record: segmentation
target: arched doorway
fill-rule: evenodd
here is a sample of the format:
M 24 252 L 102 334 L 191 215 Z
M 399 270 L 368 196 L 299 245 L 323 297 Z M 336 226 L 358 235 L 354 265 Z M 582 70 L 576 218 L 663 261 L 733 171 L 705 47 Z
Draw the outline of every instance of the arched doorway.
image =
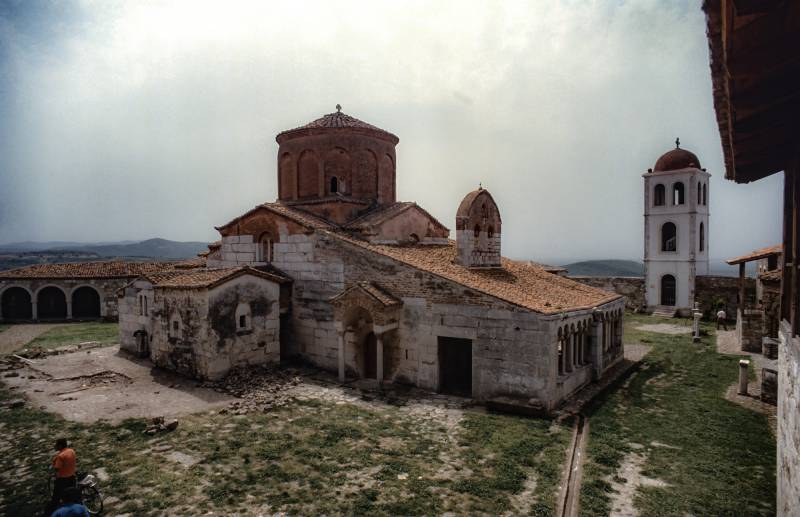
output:
M 57 287 L 52 286 L 48 286 L 39 291 L 37 298 L 37 314 L 39 319 L 66 319 L 67 315 L 67 308 L 66 297 L 63 291 Z
M 2 298 L 0 302 L 1 306 L 3 319 L 8 321 L 17 320 L 28 320 L 32 319 L 32 301 L 30 293 L 26 289 L 19 287 L 12 287 L 2 292 Z
M 377 379 L 377 339 L 374 332 L 370 332 L 364 337 L 363 348 L 363 359 L 364 377 L 370 379 Z
M 75 290 L 72 294 L 72 314 L 73 318 L 100 318 L 101 314 L 100 296 L 94 288 L 88 286 L 84 286 Z
M 674 276 L 668 274 L 661 277 L 661 305 L 670 306 L 675 306 L 676 302 L 676 280 Z

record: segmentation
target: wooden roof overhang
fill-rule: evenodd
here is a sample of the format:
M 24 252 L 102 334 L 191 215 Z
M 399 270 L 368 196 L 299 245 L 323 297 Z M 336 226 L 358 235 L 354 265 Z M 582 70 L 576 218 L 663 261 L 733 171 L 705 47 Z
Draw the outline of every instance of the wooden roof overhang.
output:
M 714 102 L 724 155 L 727 179 L 742 183 L 754 181 L 786 169 L 791 160 L 797 156 L 800 143 L 800 46 L 800 2 L 793 0 L 705 0 L 703 7 L 707 17 L 707 35 L 709 43 Z

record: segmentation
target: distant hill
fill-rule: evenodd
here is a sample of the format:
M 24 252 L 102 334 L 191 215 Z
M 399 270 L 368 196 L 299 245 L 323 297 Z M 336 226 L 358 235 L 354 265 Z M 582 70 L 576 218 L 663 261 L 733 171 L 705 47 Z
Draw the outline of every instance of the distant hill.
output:
M 576 262 L 561 266 L 568 270 L 568 276 L 625 276 L 640 277 L 644 275 L 644 265 L 640 262 L 628 260 L 618 260 L 611 259 L 607 260 L 592 260 Z
M 155 238 L 139 242 L 127 241 L 113 243 L 33 242 L 16 243 L 0 245 L 0 270 L 12 269 L 33 264 L 48 263 L 81 262 L 114 259 L 125 260 L 175 260 L 195 257 L 200 252 L 207 250 L 207 242 L 181 242 Z

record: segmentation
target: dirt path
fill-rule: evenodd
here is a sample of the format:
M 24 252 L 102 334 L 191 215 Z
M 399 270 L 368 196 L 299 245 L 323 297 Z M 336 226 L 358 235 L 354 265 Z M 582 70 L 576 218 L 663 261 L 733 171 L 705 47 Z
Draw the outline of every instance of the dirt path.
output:
M 54 328 L 61 326 L 60 324 L 14 324 L 4 331 L 0 332 L 0 355 L 10 354 L 17 350 L 44 333 Z

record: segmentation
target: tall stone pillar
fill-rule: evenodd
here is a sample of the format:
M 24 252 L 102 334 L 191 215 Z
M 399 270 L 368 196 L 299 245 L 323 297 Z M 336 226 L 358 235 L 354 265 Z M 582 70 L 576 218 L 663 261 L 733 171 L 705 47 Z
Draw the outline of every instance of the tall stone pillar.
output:
M 565 372 L 573 372 L 573 335 L 571 334 L 565 337 Z
M 603 353 L 602 348 L 602 334 L 604 326 L 601 321 L 593 321 L 591 325 L 591 331 L 590 346 L 593 365 L 594 378 L 599 379 L 602 372 Z
M 345 381 L 345 331 L 344 327 L 337 323 L 336 327 L 338 338 L 338 375 L 340 383 Z
M 66 316 L 67 320 L 71 320 L 72 318 L 72 304 L 71 299 L 67 299 L 66 304 Z
M 34 301 L 32 301 L 32 320 L 37 321 L 38 319 L 38 312 L 37 303 L 34 299 Z
M 377 334 L 376 337 L 376 377 L 379 384 L 383 382 L 384 376 L 384 362 L 383 357 L 384 353 L 383 338 L 383 334 Z

